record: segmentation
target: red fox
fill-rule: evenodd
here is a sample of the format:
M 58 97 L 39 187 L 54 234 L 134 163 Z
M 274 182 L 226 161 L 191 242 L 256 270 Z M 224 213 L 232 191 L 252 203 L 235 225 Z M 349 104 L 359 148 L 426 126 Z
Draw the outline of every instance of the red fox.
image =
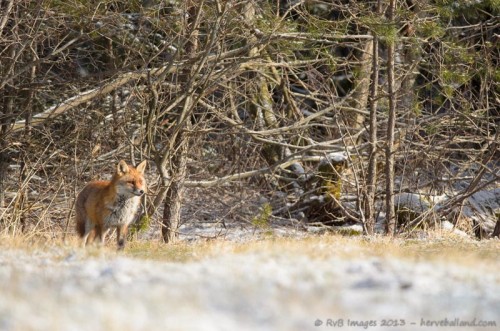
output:
M 139 208 L 140 202 L 140 198 L 146 191 L 146 182 L 144 176 L 144 172 L 146 165 L 146 161 L 142 161 L 136 168 L 128 165 L 125 161 L 121 160 L 117 165 L 115 173 L 110 181 L 94 181 L 87 184 L 79 194 L 75 203 L 76 215 L 76 228 L 78 233 L 83 239 L 83 246 L 93 242 L 95 237 L 99 237 L 101 245 L 104 241 L 105 237 L 110 228 L 117 228 L 117 242 L 119 251 L 125 247 L 126 237 L 128 226 L 132 221 Z

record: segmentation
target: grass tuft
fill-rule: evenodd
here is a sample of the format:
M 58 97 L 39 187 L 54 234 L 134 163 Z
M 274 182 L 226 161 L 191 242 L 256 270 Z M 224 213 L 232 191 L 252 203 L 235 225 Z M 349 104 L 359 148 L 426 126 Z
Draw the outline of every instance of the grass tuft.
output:
M 137 259 L 141 259 L 180 263 L 203 260 L 227 255 L 256 254 L 267 254 L 270 258 L 285 255 L 293 256 L 305 255 L 312 259 L 319 260 L 324 260 L 336 257 L 348 259 L 380 258 L 395 257 L 414 262 L 425 260 L 441 261 L 476 268 L 481 266 L 490 267 L 498 267 L 500 259 L 500 240 L 495 239 L 479 241 L 453 236 L 443 235 L 424 240 L 395 238 L 395 239 L 379 236 L 368 237 L 364 236 L 354 237 L 348 237 L 332 234 L 319 235 L 296 238 L 267 237 L 263 239 L 244 242 L 234 242 L 221 239 L 208 241 L 182 242 L 167 245 L 159 241 L 135 241 L 129 242 L 124 252 L 116 252 L 115 241 L 108 241 L 104 247 L 93 246 L 83 249 L 76 237 L 65 242 L 61 240 L 49 241 L 42 239 L 33 239 L 28 240 L 18 237 L 0 237 L 0 250 L 18 249 L 36 253 L 47 252 L 56 252 L 62 257 L 75 252 L 82 258 L 103 258 L 121 256 Z

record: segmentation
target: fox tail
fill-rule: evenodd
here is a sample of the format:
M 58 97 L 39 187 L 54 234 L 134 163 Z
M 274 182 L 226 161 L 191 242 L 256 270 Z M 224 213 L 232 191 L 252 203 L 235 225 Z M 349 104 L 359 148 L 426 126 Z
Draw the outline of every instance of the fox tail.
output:
M 76 215 L 76 230 L 80 237 L 84 237 L 85 233 L 86 223 L 85 211 L 83 205 L 77 199 L 76 204 L 76 209 L 75 207 Z

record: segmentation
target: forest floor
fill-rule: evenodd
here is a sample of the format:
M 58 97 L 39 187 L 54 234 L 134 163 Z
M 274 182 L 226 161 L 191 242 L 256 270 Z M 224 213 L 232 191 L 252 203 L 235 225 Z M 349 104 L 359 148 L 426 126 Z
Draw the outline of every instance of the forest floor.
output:
M 76 240 L 66 243 L 28 243 L 23 239 L 1 238 L 0 250 L 0 330 L 302 330 L 497 330 L 500 326 L 500 240 L 475 241 L 466 238 L 445 236 L 424 240 L 391 240 L 381 237 L 346 237 L 328 234 L 281 237 L 268 234 L 240 242 L 224 239 L 184 241 L 174 245 L 165 245 L 155 241 L 135 241 L 130 243 L 124 252 L 115 252 L 113 240 L 104 247 L 79 248 Z

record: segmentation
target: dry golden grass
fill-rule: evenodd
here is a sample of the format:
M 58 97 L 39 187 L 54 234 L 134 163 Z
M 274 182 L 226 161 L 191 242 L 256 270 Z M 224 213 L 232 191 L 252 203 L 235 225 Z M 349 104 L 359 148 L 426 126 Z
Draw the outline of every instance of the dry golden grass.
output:
M 239 243 L 221 240 L 206 241 L 193 243 L 182 242 L 174 245 L 166 245 L 159 242 L 132 242 L 124 253 L 128 257 L 181 262 L 197 260 L 232 254 L 268 254 L 272 256 L 286 255 L 290 256 L 305 255 L 313 259 L 326 259 L 337 257 L 349 259 L 353 258 L 388 257 L 395 257 L 411 261 L 431 260 L 477 267 L 482 266 L 489 268 L 491 266 L 496 267 L 500 266 L 500 240 L 489 240 L 477 241 L 454 236 L 443 236 L 427 240 L 392 239 L 385 237 L 350 237 L 328 234 L 319 236 L 310 236 L 303 238 L 275 238 L 271 237 L 264 239 Z
M 271 256 L 288 255 L 305 255 L 313 259 L 328 259 L 334 257 L 349 258 L 394 257 L 412 261 L 429 260 L 476 266 L 482 265 L 499 267 L 500 263 L 500 240 L 495 239 L 489 240 L 477 241 L 452 235 L 443 235 L 435 236 L 425 240 L 416 240 L 395 238 L 393 239 L 381 236 L 367 237 L 362 236 L 352 237 L 329 234 L 309 236 L 301 238 L 280 238 L 271 236 L 264 239 L 252 240 L 240 243 L 222 240 L 198 241 L 193 243 L 183 242 L 167 245 L 159 241 L 133 241 L 129 242 L 124 252 L 117 252 L 115 242 L 112 238 L 108 239 L 104 247 L 92 246 L 85 249 L 81 248 L 79 240 L 75 237 L 70 237 L 64 242 L 60 240 L 49 240 L 43 237 L 32 237 L 28 240 L 21 237 L 0 237 L 0 249 L 19 249 L 28 251 L 39 250 L 58 250 L 62 253 L 77 250 L 85 253 L 87 257 L 100 256 L 124 256 L 139 259 L 145 259 L 175 262 L 185 262 L 194 261 L 226 255 L 237 254 L 265 253 Z

